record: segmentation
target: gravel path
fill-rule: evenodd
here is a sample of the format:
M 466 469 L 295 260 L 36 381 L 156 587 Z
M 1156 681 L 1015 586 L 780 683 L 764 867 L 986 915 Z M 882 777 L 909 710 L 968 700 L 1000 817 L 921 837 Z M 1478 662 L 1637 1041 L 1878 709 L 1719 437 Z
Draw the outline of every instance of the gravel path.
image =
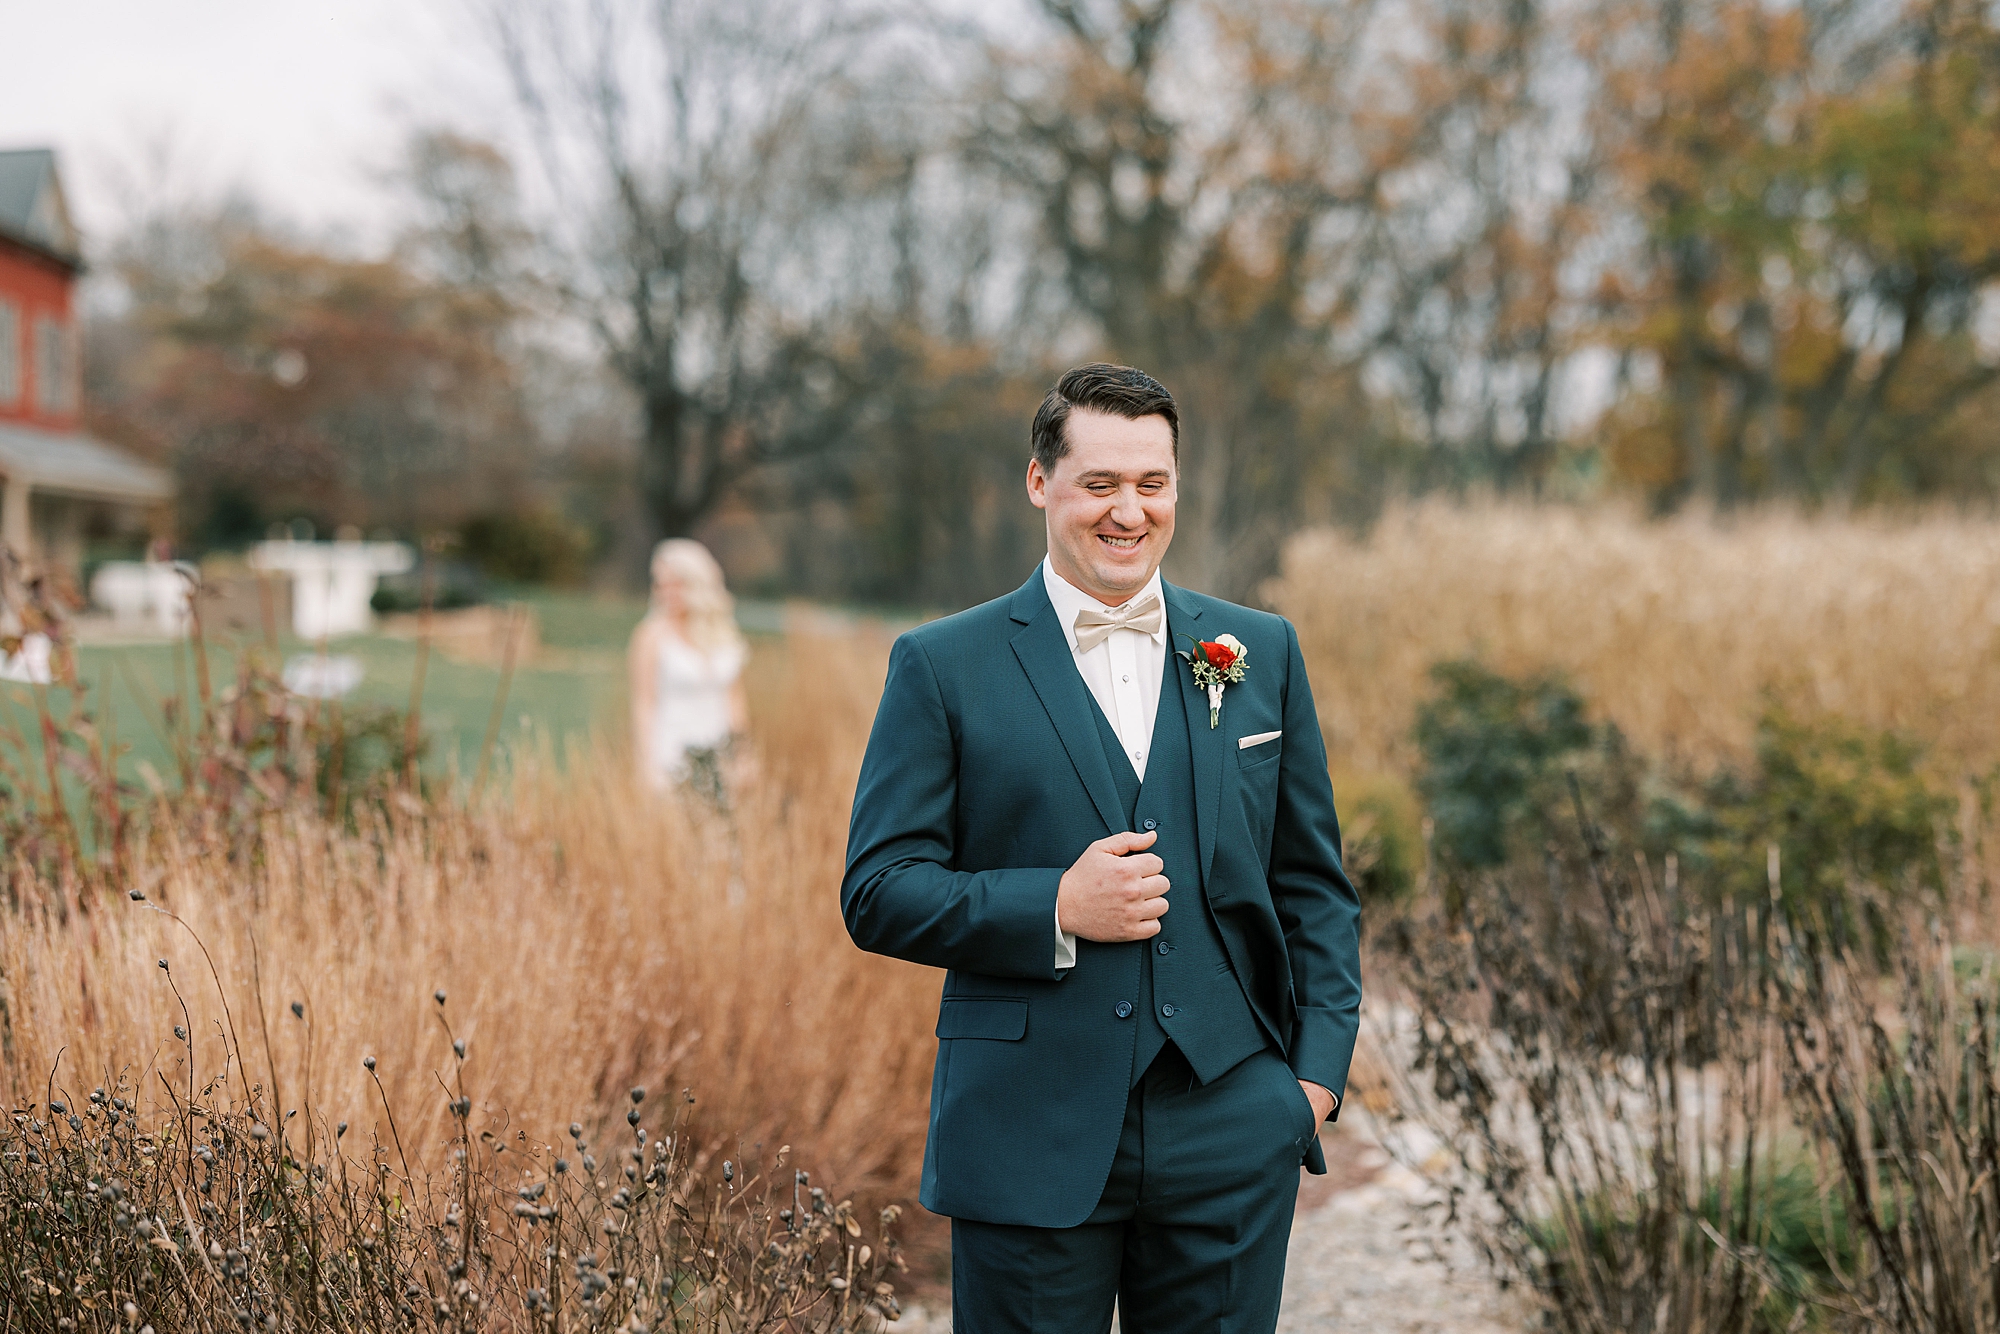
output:
M 1285 1296 L 1278 1328 L 1281 1334 L 1339 1330 L 1387 1334 L 1514 1334 L 1534 1327 L 1532 1312 L 1500 1291 L 1469 1242 L 1444 1230 L 1436 1192 L 1421 1176 L 1391 1159 L 1374 1143 L 1365 1113 L 1357 1106 L 1323 1138 L 1329 1159 L 1329 1179 L 1305 1178 L 1289 1250 Z
M 1365 1113 L 1357 1106 L 1324 1135 L 1330 1170 L 1326 1178 L 1303 1177 L 1299 1209 L 1289 1249 L 1285 1295 L 1278 1334 L 1317 1334 L 1321 1331 L 1374 1334 L 1516 1334 L 1534 1327 L 1532 1312 L 1499 1290 L 1469 1243 L 1440 1229 L 1441 1211 L 1425 1207 L 1437 1197 L 1423 1177 L 1396 1162 L 1378 1146 Z M 948 1312 L 932 1317 L 914 1306 L 894 1328 L 900 1334 L 949 1334 Z

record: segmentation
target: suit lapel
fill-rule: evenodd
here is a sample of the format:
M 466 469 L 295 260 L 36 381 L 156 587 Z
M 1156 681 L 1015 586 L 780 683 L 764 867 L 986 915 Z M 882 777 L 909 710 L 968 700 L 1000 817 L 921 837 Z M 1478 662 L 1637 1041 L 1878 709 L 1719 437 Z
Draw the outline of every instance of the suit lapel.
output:
M 1079 672 L 1066 635 L 1049 600 L 1040 568 L 1014 596 L 1009 612 L 1014 620 L 1024 626 L 1012 639 L 1012 648 L 1048 715 L 1057 736 L 1109 834 L 1126 830 L 1123 808 L 1093 714 L 1094 705 Z
M 1210 728 L 1207 693 L 1196 686 L 1189 665 L 1175 654 L 1186 646 L 1186 639 L 1201 639 L 1196 623 L 1202 616 L 1199 608 L 1185 591 L 1163 581 L 1168 609 L 1169 651 L 1165 669 L 1171 673 L 1174 685 L 1162 687 L 1162 708 L 1172 697 L 1169 691 L 1178 688 L 1187 730 L 1196 803 L 1199 859 L 1202 878 L 1205 885 L 1213 860 L 1227 754 L 1226 734 L 1218 728 Z

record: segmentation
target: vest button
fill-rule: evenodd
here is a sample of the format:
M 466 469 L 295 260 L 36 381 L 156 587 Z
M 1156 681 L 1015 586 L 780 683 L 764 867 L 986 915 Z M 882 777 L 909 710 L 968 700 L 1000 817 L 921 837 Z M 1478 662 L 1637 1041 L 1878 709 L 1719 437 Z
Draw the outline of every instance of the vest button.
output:
M 1165 941 L 1160 941 L 1157 945 L 1157 951 L 1160 955 L 1164 956 L 1170 953 L 1172 947 Z
M 1143 823 L 1143 829 L 1147 831 L 1153 831 L 1157 829 L 1158 825 L 1157 820 L 1148 818 Z
M 1121 1020 L 1129 1018 L 1133 1012 L 1134 1007 L 1130 1001 L 1122 1000 L 1116 1003 L 1114 1010 L 1116 1017 Z
M 1170 1018 L 1176 1014 L 1176 1008 L 1172 1003 L 1162 1005 L 1161 1010 L 1162 1016 Z

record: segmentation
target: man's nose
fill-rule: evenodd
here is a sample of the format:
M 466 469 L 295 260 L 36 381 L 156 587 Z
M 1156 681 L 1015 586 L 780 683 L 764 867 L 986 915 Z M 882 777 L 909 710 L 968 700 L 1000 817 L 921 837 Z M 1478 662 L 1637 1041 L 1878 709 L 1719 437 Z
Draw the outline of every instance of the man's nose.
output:
M 1145 515 L 1136 488 L 1121 488 L 1117 494 L 1111 514 L 1113 521 L 1122 527 L 1129 528 L 1143 527 L 1145 520 Z

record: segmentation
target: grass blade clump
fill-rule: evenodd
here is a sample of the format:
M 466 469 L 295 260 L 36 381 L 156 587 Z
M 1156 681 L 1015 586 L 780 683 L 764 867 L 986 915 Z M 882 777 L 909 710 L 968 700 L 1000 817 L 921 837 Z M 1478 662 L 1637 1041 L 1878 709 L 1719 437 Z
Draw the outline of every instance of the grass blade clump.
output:
M 903 1264 L 890 1228 L 900 1213 L 893 1205 L 866 1219 L 790 1166 L 785 1148 L 760 1165 L 739 1163 L 696 1135 L 687 1092 L 663 1115 L 645 1115 L 646 1090 L 631 1089 L 625 1128 L 594 1144 L 580 1121 L 555 1145 L 476 1113 L 462 1081 L 467 1045 L 453 1038 L 453 1084 L 440 1090 L 455 1128 L 436 1170 L 408 1159 L 397 1136 L 355 1144 L 344 1121 L 329 1127 L 278 1107 L 263 1084 L 241 1087 L 239 1062 L 185 1096 L 161 1075 L 159 1097 L 143 1101 L 132 1070 L 76 1098 L 52 1076 L 44 1102 L 15 1109 L 0 1130 L 0 1329 L 132 1331 L 529 1330 L 827 1331 L 871 1329 L 899 1315 L 893 1280 Z

